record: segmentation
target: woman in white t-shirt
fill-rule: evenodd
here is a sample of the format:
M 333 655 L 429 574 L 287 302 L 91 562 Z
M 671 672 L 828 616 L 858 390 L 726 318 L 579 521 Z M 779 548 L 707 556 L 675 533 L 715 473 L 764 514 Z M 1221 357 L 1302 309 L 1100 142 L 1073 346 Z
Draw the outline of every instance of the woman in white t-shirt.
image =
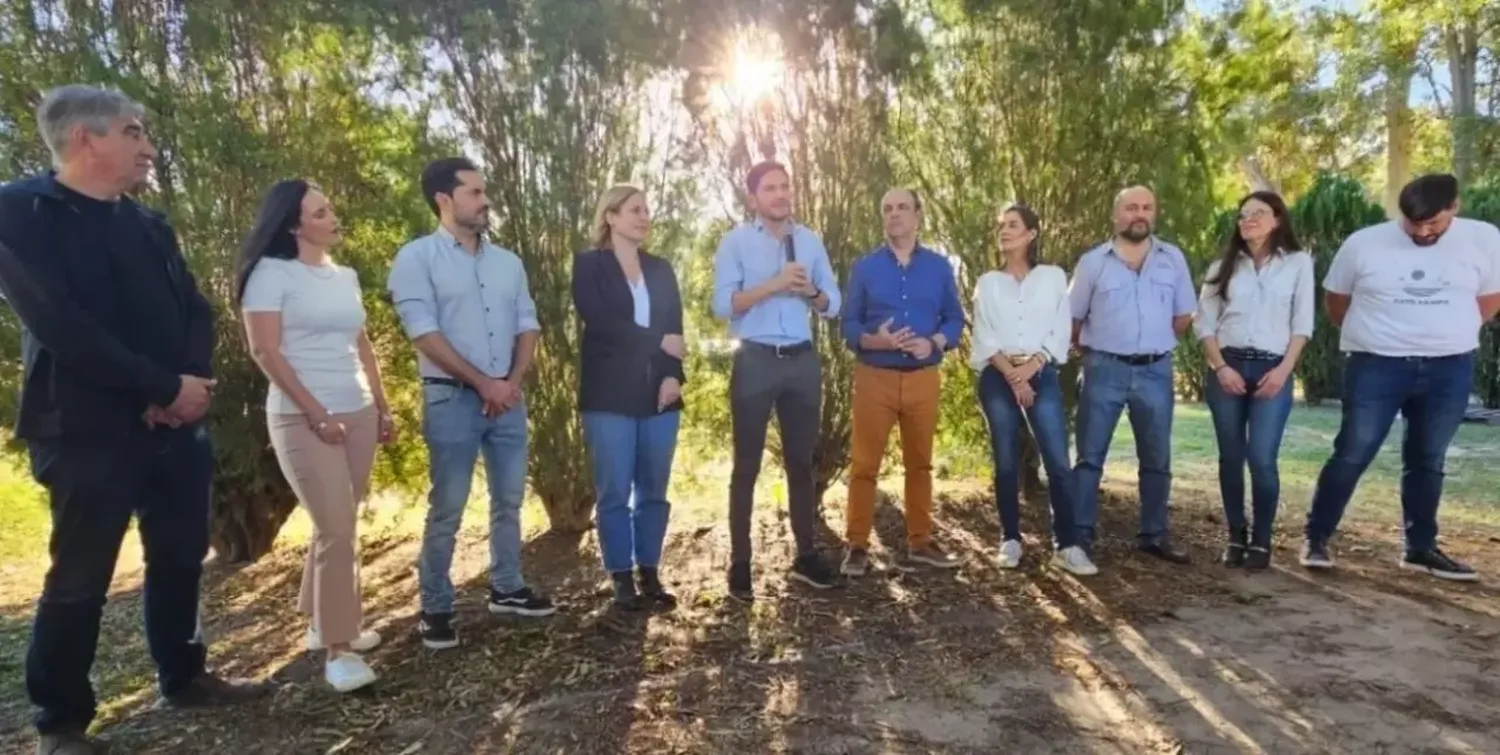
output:
M 1078 541 L 1073 519 L 1073 475 L 1069 459 L 1066 417 L 1057 367 L 1067 361 L 1072 325 L 1065 272 L 1057 266 L 1039 264 L 1040 238 L 1039 219 L 1031 209 L 1017 204 L 998 214 L 996 231 L 1000 254 L 999 269 L 984 273 L 977 282 L 974 297 L 974 326 L 969 364 L 978 374 L 978 397 L 989 428 L 993 455 L 995 491 L 1003 532 L 999 564 L 1004 568 L 1018 568 L 1022 556 L 1019 491 L 1021 453 L 1020 428 L 1027 424 L 1040 452 L 1048 479 L 1053 518 L 1053 564 L 1072 573 L 1088 576 L 1098 571 Z
M 1278 451 L 1292 406 L 1293 370 L 1313 331 L 1315 278 L 1312 256 L 1300 250 L 1284 200 L 1273 192 L 1254 192 L 1240 201 L 1236 229 L 1227 240 L 1222 258 L 1209 266 L 1201 291 L 1195 329 L 1210 370 L 1205 390 L 1219 445 L 1219 485 L 1230 539 L 1221 560 L 1228 566 L 1259 570 L 1269 568 L 1271 540 L 1279 497 Z M 1245 510 L 1244 470 L 1249 462 L 1253 518 L 1247 525 Z
M 365 331 L 365 312 L 355 271 L 333 263 L 327 251 L 341 239 L 338 221 L 324 193 L 304 180 L 287 180 L 272 186 L 241 249 L 236 282 L 236 301 L 243 314 L 252 357 L 271 382 L 266 407 L 271 440 L 284 475 L 314 521 L 314 537 L 304 568 L 299 608 L 313 617 L 307 640 L 310 650 L 326 649 L 325 679 L 341 693 L 371 684 L 376 677 L 359 653 L 374 648 L 381 640 L 374 631 L 363 630 L 356 547 L 357 507 L 366 495 L 377 444 L 393 442 L 396 429 L 387 408 L 377 361 Z

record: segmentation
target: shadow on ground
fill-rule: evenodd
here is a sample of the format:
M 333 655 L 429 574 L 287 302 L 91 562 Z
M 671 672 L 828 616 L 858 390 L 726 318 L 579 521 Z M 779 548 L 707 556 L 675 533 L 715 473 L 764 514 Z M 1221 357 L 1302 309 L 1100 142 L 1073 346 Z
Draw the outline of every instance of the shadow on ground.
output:
M 728 535 L 718 511 L 681 514 L 669 542 L 667 580 L 683 602 L 676 612 L 613 623 L 602 613 L 607 597 L 592 538 L 543 537 L 527 544 L 528 578 L 565 604 L 559 616 L 541 621 L 498 620 L 484 611 L 486 544 L 475 536 L 461 544 L 460 649 L 431 654 L 411 634 L 415 611 L 414 542 L 396 536 L 366 540 L 363 553 L 368 615 L 388 641 L 370 656 L 383 680 L 368 693 L 339 697 L 323 687 L 316 662 L 300 651 L 306 621 L 295 613 L 302 549 L 285 547 L 253 567 L 209 577 L 205 604 L 219 665 L 237 674 L 272 675 L 284 684 L 272 701 L 230 712 L 185 714 L 148 711 L 150 667 L 129 617 L 140 610 L 133 594 L 111 603 L 101 664 L 120 673 L 105 673 L 103 733 L 129 752 L 609 753 L 1244 752 L 1498 752 L 1493 706 L 1500 625 L 1494 587 L 1437 583 L 1397 574 L 1388 530 L 1357 531 L 1341 540 L 1342 571 L 1314 580 L 1295 568 L 1286 535 L 1274 571 L 1258 575 L 1232 574 L 1211 563 L 1221 528 L 1206 501 L 1180 502 L 1174 515 L 1178 538 L 1198 560 L 1193 567 L 1171 567 L 1134 552 L 1134 500 L 1112 495 L 1103 508 L 1099 577 L 1078 580 L 1045 564 L 1045 501 L 1024 506 L 1028 553 L 1020 570 L 1003 572 L 992 559 L 999 533 L 992 500 L 959 494 L 939 501 L 939 537 L 966 561 L 959 570 L 904 572 L 888 567 L 905 540 L 899 500 L 881 497 L 874 556 L 886 567 L 838 591 L 818 592 L 787 584 L 783 572 L 791 557 L 784 513 L 761 501 L 755 535 L 758 601 L 745 607 L 728 600 L 723 587 Z M 1500 568 L 1500 548 L 1486 532 L 1449 533 L 1450 550 L 1482 567 Z M 7 723 L 3 744 L 21 743 L 24 726 Z M 0 616 L 0 633 L 14 637 L 19 616 Z

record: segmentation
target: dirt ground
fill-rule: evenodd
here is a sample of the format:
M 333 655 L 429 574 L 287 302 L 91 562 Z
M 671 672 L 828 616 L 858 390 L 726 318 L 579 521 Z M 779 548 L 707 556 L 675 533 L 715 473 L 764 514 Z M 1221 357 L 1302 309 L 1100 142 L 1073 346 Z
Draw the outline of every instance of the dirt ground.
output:
M 602 620 L 603 582 L 592 541 L 541 537 L 527 545 L 527 574 L 566 604 L 560 616 L 538 622 L 496 621 L 482 611 L 485 543 L 468 537 L 456 572 L 464 576 L 460 649 L 434 655 L 410 633 L 415 609 L 414 541 L 394 528 L 368 535 L 364 549 L 367 611 L 388 642 L 370 656 L 383 680 L 367 693 L 340 697 L 324 687 L 316 664 L 300 647 L 305 621 L 293 612 L 303 545 L 293 544 L 245 570 L 213 569 L 204 605 L 217 663 L 230 673 L 275 677 L 282 686 L 269 702 L 232 711 L 189 714 L 151 710 L 150 668 L 139 629 L 138 575 L 122 574 L 107 616 L 99 663 L 103 734 L 122 752 L 245 753 L 996 753 L 1500 753 L 1500 592 L 1489 583 L 1458 585 L 1397 572 L 1394 527 L 1359 524 L 1337 542 L 1341 570 L 1312 578 L 1295 565 L 1294 514 L 1285 515 L 1275 569 L 1262 575 L 1231 573 L 1210 563 L 1219 545 L 1219 525 L 1207 501 L 1178 500 L 1173 525 L 1199 563 L 1175 568 L 1133 552 L 1134 503 L 1117 497 L 1106 506 L 1099 577 L 1078 579 L 1044 566 L 1038 536 L 1046 531 L 1040 506 L 1027 506 L 1028 553 L 1021 571 L 1004 573 L 992 560 L 998 533 L 992 503 L 965 489 L 950 489 L 937 510 L 942 538 L 968 561 L 955 573 L 881 571 L 837 592 L 817 593 L 786 584 L 782 570 L 789 556 L 784 514 L 761 502 L 757 536 L 758 602 L 748 609 L 725 599 L 727 528 L 713 510 L 681 513 L 666 557 L 680 610 L 617 628 Z M 1446 549 L 1494 575 L 1500 568 L 1500 532 L 1448 530 Z M 0 707 L 0 752 L 29 752 L 24 699 L 13 676 Z M 901 514 L 888 500 L 878 513 L 879 543 L 902 542 Z M 11 605 L 0 619 L 23 623 L 28 607 Z

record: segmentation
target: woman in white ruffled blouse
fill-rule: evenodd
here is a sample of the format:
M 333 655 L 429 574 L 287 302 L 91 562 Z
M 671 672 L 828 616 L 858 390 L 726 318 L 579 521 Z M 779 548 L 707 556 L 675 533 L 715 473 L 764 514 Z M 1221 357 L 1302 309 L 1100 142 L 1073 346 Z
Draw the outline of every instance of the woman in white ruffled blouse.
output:
M 1097 569 L 1077 542 L 1072 512 L 1074 484 L 1069 458 L 1067 428 L 1058 368 L 1067 360 L 1072 325 L 1065 272 L 1057 266 L 1039 264 L 1040 236 L 1038 216 L 1026 206 L 1012 205 L 999 214 L 996 225 L 1001 267 L 981 276 L 975 289 L 973 344 L 969 365 L 979 373 L 978 396 L 989 427 L 993 454 L 995 491 L 1003 532 L 999 564 L 1005 568 L 1018 568 L 1023 553 L 1019 527 L 1020 427 L 1028 425 L 1040 451 L 1048 479 L 1053 519 L 1054 565 L 1078 575 L 1096 575 Z

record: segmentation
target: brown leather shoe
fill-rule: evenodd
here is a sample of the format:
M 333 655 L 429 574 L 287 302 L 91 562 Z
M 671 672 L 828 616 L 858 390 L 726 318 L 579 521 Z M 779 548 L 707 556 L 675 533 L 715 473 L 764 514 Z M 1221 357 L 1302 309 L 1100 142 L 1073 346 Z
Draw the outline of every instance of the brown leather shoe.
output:
M 162 698 L 160 703 L 167 706 L 180 708 L 199 707 L 218 707 L 251 701 L 268 695 L 274 688 L 270 683 L 244 679 L 225 679 L 209 672 L 204 672 L 190 682 L 184 688 Z
M 59 733 L 55 734 L 44 734 L 39 737 L 36 749 L 36 755 L 103 755 L 109 751 L 106 744 L 89 738 L 85 735 L 80 733 Z

